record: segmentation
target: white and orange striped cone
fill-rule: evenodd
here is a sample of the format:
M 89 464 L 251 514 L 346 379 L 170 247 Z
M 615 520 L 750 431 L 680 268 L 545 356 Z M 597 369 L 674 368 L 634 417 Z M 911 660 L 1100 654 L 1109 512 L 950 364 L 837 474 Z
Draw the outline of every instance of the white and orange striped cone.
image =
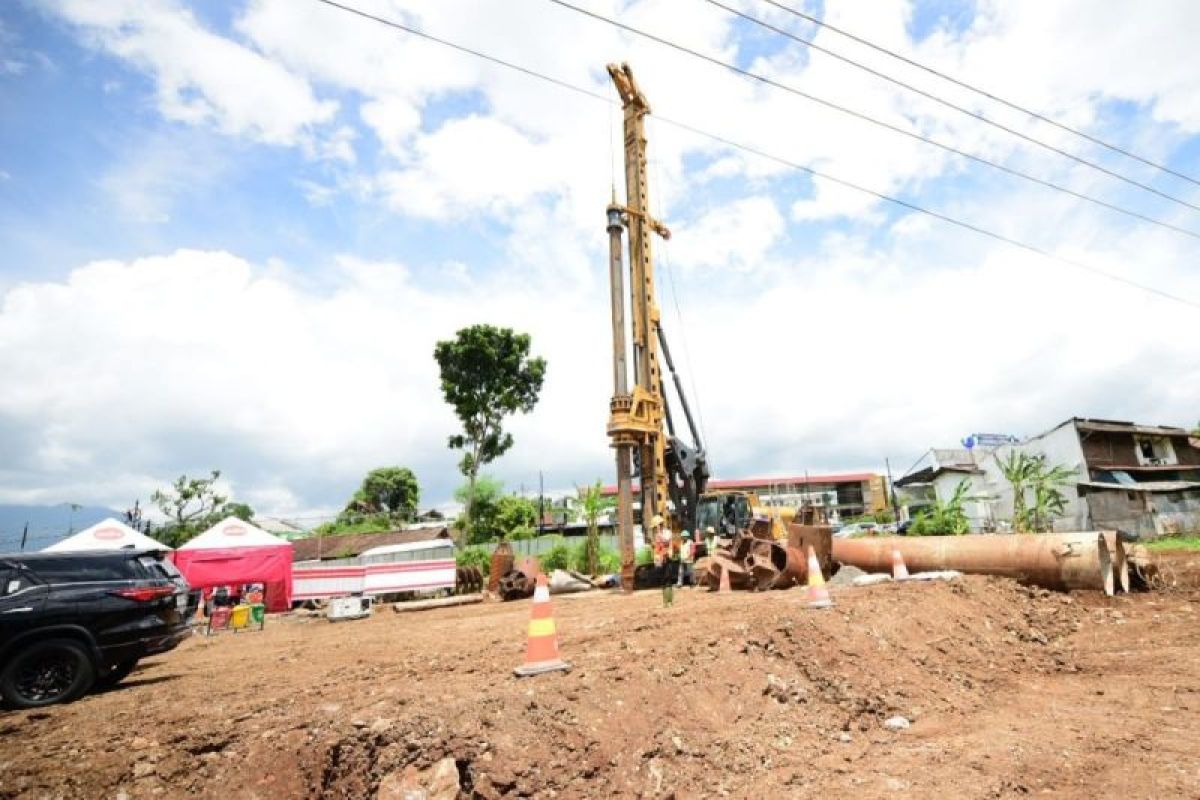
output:
M 547 578 L 544 573 L 538 573 L 536 581 L 536 585 L 531 607 L 531 615 L 528 627 L 527 649 L 524 664 L 513 670 L 518 677 L 532 676 L 548 672 L 569 670 L 571 665 L 559 658 L 556 632 Z
M 807 607 L 816 609 L 833 607 L 834 603 L 827 587 L 813 546 L 810 543 L 807 547 Z
M 892 576 L 895 581 L 907 580 L 910 576 L 902 555 L 897 547 L 892 547 Z

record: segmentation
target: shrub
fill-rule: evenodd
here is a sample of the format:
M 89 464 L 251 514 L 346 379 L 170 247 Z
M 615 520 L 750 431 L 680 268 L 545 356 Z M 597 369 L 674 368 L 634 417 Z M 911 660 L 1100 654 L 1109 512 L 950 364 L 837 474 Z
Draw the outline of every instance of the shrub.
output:
M 460 567 L 479 567 L 486 577 L 490 570 L 491 558 L 491 554 L 486 548 L 479 546 L 472 546 L 458 550 L 456 558 L 456 565 Z
M 599 574 L 608 574 L 620 572 L 620 556 L 617 550 L 601 546 L 598 551 L 598 561 Z M 570 549 L 569 569 L 584 574 L 588 574 L 587 563 L 587 543 L 586 538 Z
M 548 551 L 542 554 L 539 558 L 542 570 L 548 573 L 555 569 L 561 569 L 563 570 L 571 568 L 572 556 L 571 548 L 564 542 L 560 540 Z
M 617 550 L 611 548 L 601 547 L 598 558 L 601 574 L 612 574 L 620 572 L 621 564 L 620 554 Z

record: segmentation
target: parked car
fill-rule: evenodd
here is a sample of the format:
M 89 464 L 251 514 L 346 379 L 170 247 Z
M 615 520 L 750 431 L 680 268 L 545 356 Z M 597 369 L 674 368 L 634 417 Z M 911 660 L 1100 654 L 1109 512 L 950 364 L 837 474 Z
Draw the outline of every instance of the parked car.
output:
M 94 688 L 108 688 L 126 677 L 141 658 L 174 649 L 188 635 L 199 597 L 160 552 L 121 550 L 71 553 L 0 554 L 0 701 L 13 708 L 31 708 L 74 700 Z

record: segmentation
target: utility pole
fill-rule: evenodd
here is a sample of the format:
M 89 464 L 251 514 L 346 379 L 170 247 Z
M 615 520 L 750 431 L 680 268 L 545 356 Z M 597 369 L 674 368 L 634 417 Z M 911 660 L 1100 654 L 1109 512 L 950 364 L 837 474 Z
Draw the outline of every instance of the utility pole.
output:
M 885 456 L 885 466 L 887 474 L 887 485 L 886 489 L 890 496 L 892 510 L 893 512 L 894 522 L 898 524 L 900 521 L 900 514 L 891 472 L 889 459 Z

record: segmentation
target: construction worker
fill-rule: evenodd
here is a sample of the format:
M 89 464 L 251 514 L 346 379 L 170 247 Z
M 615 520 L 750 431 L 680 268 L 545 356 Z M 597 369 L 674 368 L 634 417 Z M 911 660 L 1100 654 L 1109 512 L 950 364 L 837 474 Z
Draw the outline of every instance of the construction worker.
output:
M 678 586 L 692 585 L 693 579 L 693 565 L 695 561 L 695 545 L 692 540 L 692 535 L 686 528 L 681 534 Z
M 713 526 L 708 526 L 705 530 L 705 555 L 710 557 L 714 555 L 716 543 L 716 534 Z

